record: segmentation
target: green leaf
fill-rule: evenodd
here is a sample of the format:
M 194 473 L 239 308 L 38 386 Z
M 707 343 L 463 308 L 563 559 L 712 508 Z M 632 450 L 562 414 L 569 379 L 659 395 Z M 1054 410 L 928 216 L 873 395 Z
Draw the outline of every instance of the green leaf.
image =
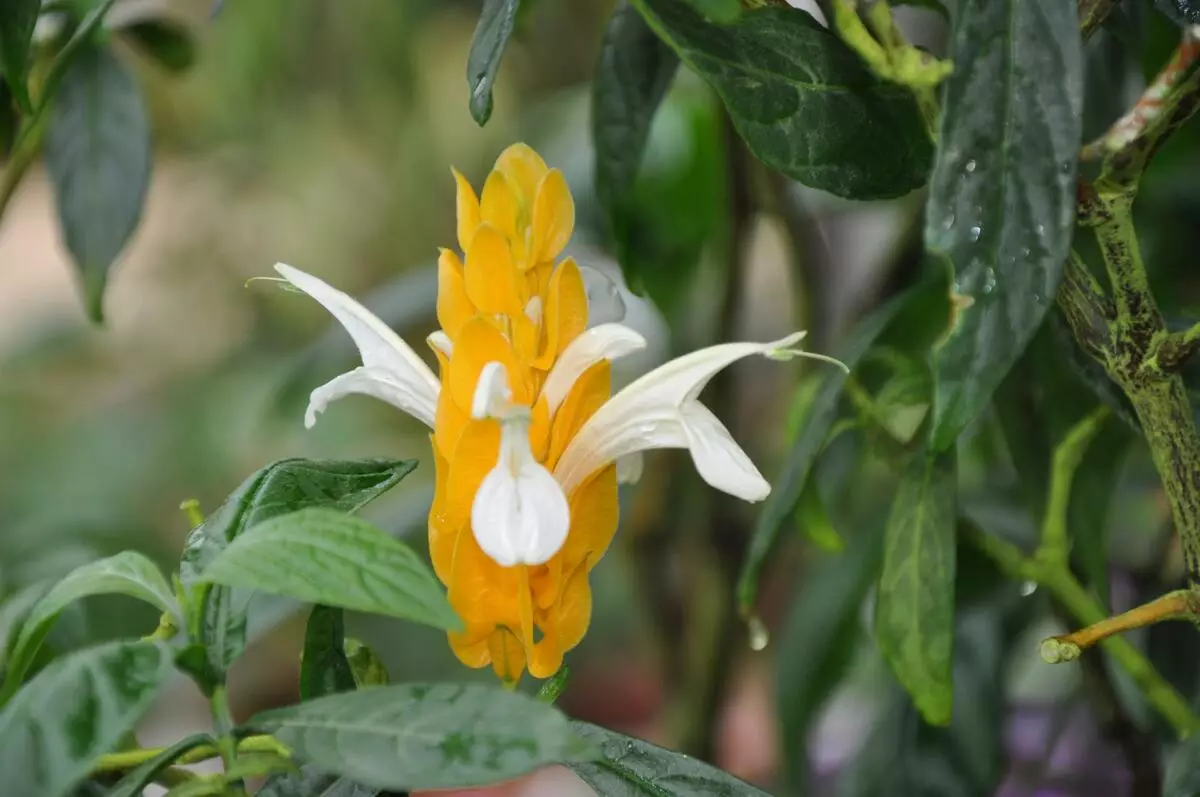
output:
M 759 575 L 775 546 L 782 525 L 799 501 L 813 466 L 823 447 L 837 414 L 837 407 L 847 375 L 839 369 L 829 368 L 809 405 L 802 428 L 793 445 L 785 465 L 759 515 L 739 578 L 738 591 L 739 609 L 745 617 L 752 612 L 756 603 Z M 911 299 L 919 296 L 919 292 L 908 292 L 889 301 L 863 320 L 836 353 L 836 357 L 852 369 L 889 324 Z
M 355 676 L 344 650 L 344 626 L 342 609 L 317 604 L 312 610 L 307 623 L 300 670 L 299 691 L 301 701 L 345 691 L 353 691 L 356 687 Z
M 740 0 L 686 0 L 690 5 L 698 12 L 710 20 L 719 24 L 731 24 L 740 18 L 742 10 Z
M 271 777 L 256 794 L 256 797 L 377 797 L 382 790 L 357 784 L 347 778 L 328 774 L 306 764 L 296 773 L 281 774 Z
M 735 126 L 754 154 L 765 164 L 809 186 L 852 199 L 876 199 L 900 196 L 924 184 L 932 148 L 914 97 L 905 88 L 879 81 L 841 40 L 802 10 L 773 6 L 746 13 L 732 26 L 707 23 L 686 4 L 675 0 L 633 0 L 650 25 L 721 97 Z
M 240 535 L 202 573 L 204 579 L 227 586 L 259 590 L 300 600 L 407 619 L 447 630 L 458 630 L 462 624 L 446 599 L 443 589 L 431 572 L 408 546 L 394 539 L 365 520 L 331 509 L 311 508 L 262 522 Z
M 386 668 L 382 661 L 367 645 L 354 638 L 345 638 L 343 645 L 343 650 L 350 666 L 354 682 L 357 688 L 386 685 L 391 681 Z
M 903 476 L 893 502 L 886 529 L 883 567 L 879 578 L 875 616 L 875 631 L 880 650 L 926 720 L 933 725 L 949 724 L 952 714 L 953 691 L 952 678 L 956 544 L 956 475 L 954 451 L 941 454 L 922 452 L 915 456 Z
M 447 789 L 486 785 L 517 777 L 545 764 L 577 761 L 593 752 L 572 731 L 568 720 L 554 708 L 526 695 L 476 684 L 403 684 L 332 695 L 295 706 L 257 715 L 247 725 L 272 734 L 293 752 L 296 759 L 369 786 L 397 790 Z
M 14 97 L 7 83 L 0 81 L 0 157 L 8 158 L 11 154 L 18 135 L 21 121 L 20 114 L 16 106 Z
M 832 521 L 817 484 L 810 480 L 803 489 L 795 513 L 796 526 L 801 535 L 809 540 L 824 552 L 836 554 L 844 550 L 845 542 Z
M 879 570 L 882 555 L 883 523 L 878 523 L 875 528 L 856 534 L 843 554 L 819 559 L 810 570 L 793 598 L 791 610 L 784 626 L 779 647 L 776 686 L 783 745 L 790 783 L 798 794 L 806 791 L 806 742 L 810 726 L 847 672 L 861 635 L 859 617 L 863 602 Z
M 32 111 L 26 80 L 29 68 L 30 44 L 41 6 L 40 0 L 5 0 L 0 5 L 0 69 L 21 108 L 28 112 Z
M 491 115 L 493 107 L 492 87 L 505 49 L 512 34 L 520 0 L 485 0 L 480 19 L 475 31 L 467 63 L 467 78 L 469 90 L 469 109 L 474 120 L 481 126 L 485 125 Z
M 359 509 L 395 485 L 417 466 L 414 460 L 318 461 L 287 459 L 272 463 L 253 474 L 207 519 L 189 534 L 181 561 L 180 574 L 184 585 L 192 591 L 189 625 L 193 640 L 202 643 L 207 651 L 208 665 L 201 670 L 222 675 L 241 653 L 245 645 L 248 607 L 254 592 L 198 584 L 200 572 L 215 559 L 247 528 L 275 517 L 309 507 L 327 507 L 349 512 Z
M 50 581 L 41 581 L 25 587 L 5 599 L 0 605 L 0 675 L 2 677 L 25 620 L 33 608 L 52 587 Z M 0 683 L 4 682 L 0 676 Z
M 127 774 L 111 791 L 107 792 L 107 797 L 141 797 L 144 789 L 152 783 L 158 774 L 169 767 L 182 755 L 200 746 L 214 743 L 209 734 L 197 734 L 188 737 L 163 750 L 160 754 L 142 764 Z
M 702 761 L 646 742 L 582 722 L 572 722 L 572 727 L 578 735 L 598 748 L 602 754 L 597 760 L 571 763 L 573 771 L 603 797 L 769 797 L 766 793 Z
M 152 158 L 151 128 L 141 91 L 109 48 L 84 42 L 69 63 L 53 100 L 44 147 L 47 169 L 53 182 L 64 240 L 82 277 L 85 302 L 89 316 L 96 322 L 103 320 L 102 300 L 108 272 L 139 223 L 150 177 Z
M 926 207 L 925 245 L 930 252 L 949 260 L 955 274 L 955 323 L 947 339 L 936 350 L 933 449 L 946 451 L 989 402 L 991 395 L 1027 346 L 1052 304 L 1075 227 L 1076 167 L 1081 134 L 1082 76 L 1081 43 L 1074 0 L 1048 0 L 1036 4 L 1019 0 L 961 0 L 956 18 L 952 56 L 956 68 L 945 84 L 940 140 Z
M 138 21 L 121 28 L 121 33 L 129 38 L 137 48 L 169 71 L 179 73 L 186 71 L 194 64 L 196 55 L 194 42 L 187 28 L 175 22 L 159 19 Z
M 636 9 L 623 2 L 613 14 L 606 29 L 593 83 L 592 100 L 592 129 L 595 148 L 595 180 L 596 192 L 618 240 L 626 237 L 632 190 L 655 114 L 678 68 L 679 58 L 651 30 Z
M 152 704 L 174 672 L 169 651 L 163 644 L 119 641 L 75 652 L 48 665 L 0 713 L 0 771 L 5 775 L 5 794 L 62 797 L 87 775 L 97 757 L 113 750 Z
M 130 550 L 77 568 L 55 585 L 33 606 L 25 620 L 12 648 L 0 693 L 0 706 L 4 705 L 18 689 L 44 639 L 61 611 L 70 604 L 85 597 L 104 594 L 123 594 L 146 602 L 178 618 L 181 612 L 171 588 L 156 565 L 142 554 Z
M 1173 750 L 1168 759 L 1164 776 L 1163 797 L 1197 797 L 1200 793 L 1200 734 L 1193 733 Z

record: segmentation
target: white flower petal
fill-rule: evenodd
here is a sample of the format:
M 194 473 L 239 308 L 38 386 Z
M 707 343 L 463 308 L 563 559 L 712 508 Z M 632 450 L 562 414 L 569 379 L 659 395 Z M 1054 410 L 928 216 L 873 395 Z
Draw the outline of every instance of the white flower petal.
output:
M 502 422 L 500 454 L 497 464 L 484 478 L 473 500 L 471 519 L 473 533 L 483 552 L 502 566 L 543 564 L 556 554 L 566 540 L 570 523 L 570 511 L 566 497 L 553 475 L 533 457 L 528 438 L 528 424 L 522 420 Z
M 555 475 L 567 495 L 594 472 L 631 454 L 657 448 L 688 448 L 703 479 L 716 488 L 750 501 L 763 500 L 770 488 L 744 452 L 715 417 L 696 398 L 715 374 L 737 360 L 756 354 L 782 360 L 806 354 L 790 348 L 804 336 L 803 331 L 769 343 L 731 343 L 706 348 L 668 362 L 627 386 L 592 415 L 570 442 L 556 466 Z
M 611 323 L 596 326 L 586 330 L 577 337 L 563 350 L 549 373 L 540 394 L 547 401 L 552 416 L 581 375 L 590 367 L 603 360 L 612 360 L 646 347 L 646 341 L 639 333 L 621 324 Z
M 453 344 L 447 333 L 442 330 L 436 330 L 427 336 L 426 340 L 430 346 L 448 357 L 452 356 L 453 352 Z
M 414 390 L 413 384 L 397 381 L 391 371 L 380 368 L 361 367 L 337 377 L 312 391 L 305 417 L 305 426 L 310 429 L 315 424 L 317 415 L 323 412 L 329 403 L 345 396 L 355 394 L 371 396 L 393 405 L 433 428 L 436 408 L 436 397 L 433 407 L 428 406 L 427 397 Z
M 484 365 L 477 382 L 472 403 L 471 417 L 476 420 L 488 418 L 502 418 L 507 416 L 506 410 L 511 399 L 511 391 L 508 384 L 507 373 L 503 363 L 492 361 Z
M 432 427 L 441 383 L 436 376 L 400 337 L 372 313 L 352 298 L 315 277 L 281 262 L 274 267 L 285 279 L 320 303 L 342 324 L 356 344 L 365 367 L 372 379 L 381 380 L 392 387 L 403 386 L 404 393 L 412 399 L 399 407 Z M 394 402 L 380 394 L 388 391 L 373 392 L 359 389 L 336 391 L 333 387 L 339 380 L 335 380 L 319 390 L 329 389 L 324 395 L 324 403 L 351 392 L 362 392 Z
M 616 462 L 616 475 L 619 484 L 636 484 L 640 479 L 644 470 L 644 456 L 640 451 L 632 454 L 618 458 Z

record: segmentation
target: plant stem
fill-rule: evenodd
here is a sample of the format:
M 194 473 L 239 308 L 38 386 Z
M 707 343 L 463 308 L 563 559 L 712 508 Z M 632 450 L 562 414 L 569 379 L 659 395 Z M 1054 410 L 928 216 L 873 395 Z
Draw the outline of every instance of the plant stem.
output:
M 133 769 L 163 753 L 167 747 L 138 749 L 103 755 L 96 762 L 92 769 L 93 774 L 120 772 Z M 237 750 L 241 753 L 273 753 L 281 755 L 290 755 L 289 751 L 273 737 L 269 735 L 259 735 L 243 738 L 237 745 Z M 220 750 L 215 745 L 202 745 L 191 750 L 181 756 L 175 761 L 175 765 L 186 765 L 208 760 L 220 756 Z
M 1081 33 L 1085 42 L 1114 8 L 1118 5 L 1120 0 L 1078 0 L 1077 8 L 1080 21 Z
M 1171 619 L 1191 619 L 1191 611 L 1188 590 L 1176 590 L 1150 602 L 1118 615 L 1105 618 L 1078 631 L 1051 638 L 1061 645 L 1069 645 L 1084 650 L 1113 635 Z

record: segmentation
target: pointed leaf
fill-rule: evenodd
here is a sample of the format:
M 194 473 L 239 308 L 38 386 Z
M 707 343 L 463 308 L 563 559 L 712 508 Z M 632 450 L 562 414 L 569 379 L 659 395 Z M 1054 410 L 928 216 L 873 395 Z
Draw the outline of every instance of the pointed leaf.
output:
M 595 760 L 569 764 L 574 772 L 600 794 L 606 797 L 770 797 L 766 793 L 708 764 L 680 753 L 668 750 L 646 742 L 582 722 L 573 722 L 572 727 L 578 735 L 598 748 L 602 754 Z
M 214 743 L 209 734 L 197 734 L 188 737 L 163 750 L 160 754 L 142 764 L 127 774 L 112 790 L 107 792 L 107 797 L 142 797 L 144 789 L 152 783 L 158 774 L 169 767 L 182 755 L 200 746 Z
M 173 673 L 170 651 L 160 643 L 120 641 L 82 650 L 59 659 L 47 666 L 0 713 L 0 770 L 5 776 L 5 794 L 62 797 L 87 775 L 97 757 L 113 750 L 152 704 Z
M 407 545 L 395 540 L 365 520 L 330 509 L 312 508 L 268 520 L 243 533 L 203 571 L 202 578 L 225 586 L 255 589 L 304 601 L 403 618 L 449 630 L 462 626 L 434 575 Z
M 885 534 L 884 559 L 879 581 L 875 614 L 875 633 L 882 653 L 926 720 L 933 725 L 949 724 L 952 714 L 952 679 L 955 569 L 956 561 L 956 475 L 954 451 L 941 454 L 917 453 L 905 472 L 893 502 Z
M 299 691 L 301 700 L 307 700 L 339 692 L 352 691 L 356 688 L 356 678 L 344 650 L 344 622 L 342 609 L 316 604 L 310 613 L 306 629 L 301 665 Z
M 592 129 L 595 148 L 595 179 L 596 191 L 618 238 L 623 237 L 623 215 L 628 212 L 629 193 L 633 186 L 647 141 L 654 116 L 678 69 L 679 58 L 649 27 L 636 9 L 624 2 L 614 12 L 607 26 L 593 83 L 592 104 Z
M 823 448 L 836 416 L 839 400 L 847 377 L 842 370 L 829 368 L 824 371 L 823 380 L 810 404 L 802 426 L 785 464 L 760 512 L 739 578 L 738 591 L 739 608 L 743 615 L 750 615 L 756 603 L 759 576 L 774 548 L 784 521 L 797 505 L 812 468 Z M 894 318 L 917 293 L 910 292 L 892 299 L 861 322 L 835 356 L 852 369 Z
M 273 735 L 292 750 L 296 759 L 369 786 L 395 790 L 462 788 L 490 784 L 516 777 L 546 764 L 578 760 L 592 753 L 559 711 L 531 697 L 494 687 L 471 684 L 403 684 L 342 693 L 257 715 L 247 725 Z
M 59 614 L 66 606 L 85 597 L 104 594 L 123 594 L 146 602 L 177 618 L 182 616 L 171 588 L 156 565 L 141 553 L 127 551 L 77 568 L 52 587 L 30 610 L 13 645 L 0 692 L 0 706 L 4 705 L 19 687 L 38 650 Z
M 246 529 L 271 518 L 308 507 L 328 507 L 349 512 L 357 510 L 391 488 L 415 468 L 416 462 L 412 460 L 319 461 L 287 459 L 272 463 L 251 476 L 207 519 L 189 534 L 181 561 L 180 574 L 183 583 L 190 589 L 196 586 L 200 572 Z M 194 639 L 203 642 L 208 654 L 208 670 L 215 674 L 224 673 L 245 647 L 247 616 L 252 591 L 204 584 L 193 593 L 194 615 L 190 620 Z
M 1082 75 L 1081 41 L 1074 0 L 962 0 L 956 18 L 952 52 L 955 70 L 946 82 L 937 159 L 930 180 L 924 237 L 928 251 L 949 259 L 955 274 L 956 321 L 948 338 L 936 349 L 933 448 L 946 451 L 989 402 L 991 395 L 1037 331 L 1053 301 L 1074 230 L 1076 197 L 1076 164 L 1081 135 Z
M 41 0 L 5 0 L 0 5 L 0 69 L 20 106 L 27 111 L 32 110 L 26 82 L 29 66 L 30 44 L 40 10 Z
M 63 236 L 81 276 L 88 315 L 95 321 L 103 320 L 102 300 L 108 272 L 139 223 L 150 177 L 152 148 L 150 123 L 139 87 L 109 48 L 89 43 L 81 45 L 70 62 L 55 93 L 45 141 L 46 166 L 54 185 Z
M 857 200 L 900 196 L 924 184 L 933 149 L 913 96 L 907 89 L 878 80 L 843 42 L 804 11 L 775 5 L 742 14 L 739 21 L 726 27 L 709 22 L 680 0 L 633 0 L 657 34 L 722 97 L 735 127 L 753 152 L 763 163 L 809 186 Z
M 472 117 L 482 127 L 491 116 L 493 105 L 492 89 L 502 56 L 512 33 L 521 0 L 484 0 L 484 5 L 473 39 L 467 65 L 467 78 L 470 95 L 469 106 Z

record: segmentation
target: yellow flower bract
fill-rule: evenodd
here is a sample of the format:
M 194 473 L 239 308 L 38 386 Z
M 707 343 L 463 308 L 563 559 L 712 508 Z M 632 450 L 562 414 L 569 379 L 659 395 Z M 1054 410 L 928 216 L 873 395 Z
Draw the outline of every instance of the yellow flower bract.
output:
M 432 440 L 436 467 L 436 491 L 429 518 L 430 551 L 436 574 L 448 588 L 449 600 L 466 624 L 465 632 L 450 634 L 450 645 L 463 664 L 478 668 L 489 664 L 504 681 L 515 682 L 527 668 L 534 677 L 547 678 L 560 668 L 564 653 L 579 644 L 590 622 L 592 602 L 588 576 L 609 545 L 619 522 L 615 465 L 595 473 L 569 495 L 570 531 L 564 547 L 543 565 L 502 567 L 482 552 L 471 529 L 472 502 L 484 477 L 498 462 L 501 426 L 495 419 L 473 420 L 470 411 L 481 371 L 488 362 L 501 362 L 507 371 L 513 402 L 531 407 L 530 444 L 535 458 L 552 471 L 568 442 L 611 393 L 610 365 L 603 361 L 586 371 L 552 415 L 541 392 L 547 374 L 565 347 L 588 327 L 587 293 L 578 266 L 569 258 L 556 263 L 574 228 L 574 204 L 562 174 L 525 145 L 517 143 L 500 155 L 479 196 L 457 170 L 457 237 L 464 256 L 443 249 L 439 260 L 438 321 L 451 343 L 449 356 L 435 347 L 442 379 Z

